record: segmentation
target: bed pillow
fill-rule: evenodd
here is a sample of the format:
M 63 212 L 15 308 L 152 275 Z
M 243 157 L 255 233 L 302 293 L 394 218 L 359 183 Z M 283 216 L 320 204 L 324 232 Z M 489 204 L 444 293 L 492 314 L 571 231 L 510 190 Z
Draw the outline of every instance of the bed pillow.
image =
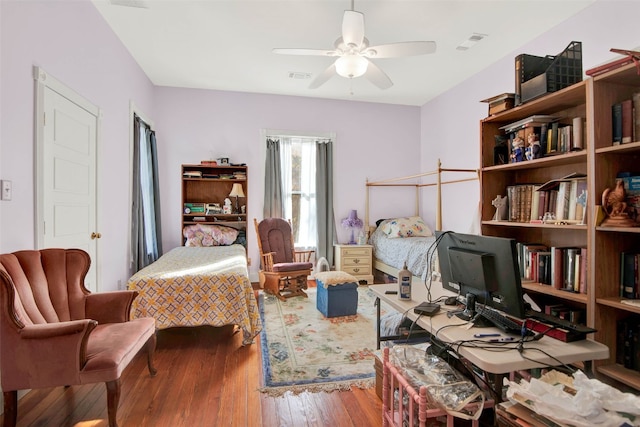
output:
M 382 232 L 387 235 L 388 238 L 421 237 L 428 237 L 433 235 L 433 233 L 430 229 L 424 222 L 420 216 L 414 216 L 412 217 L 405 217 L 390 219 L 383 223 L 381 227 Z
M 236 240 L 238 235 L 238 230 L 229 227 L 205 224 L 197 224 L 186 226 L 183 231 L 183 235 L 186 239 L 185 246 L 196 246 L 200 247 L 219 246 L 225 246 L 233 244 Z

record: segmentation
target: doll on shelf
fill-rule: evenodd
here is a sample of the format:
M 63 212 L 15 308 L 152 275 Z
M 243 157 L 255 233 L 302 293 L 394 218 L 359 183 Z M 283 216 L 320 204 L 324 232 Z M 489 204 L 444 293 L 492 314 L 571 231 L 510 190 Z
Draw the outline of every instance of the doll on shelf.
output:
M 225 198 L 224 200 L 223 211 L 224 214 L 231 214 L 232 212 L 231 205 L 231 201 L 229 198 Z
M 531 160 L 536 159 L 542 157 L 541 148 L 540 142 L 535 134 L 530 134 L 527 139 L 528 146 L 526 149 L 526 156 L 527 160 Z
M 510 157 L 511 163 L 520 162 L 525 160 L 524 153 L 524 141 L 520 136 L 516 136 L 512 142 L 512 151 Z

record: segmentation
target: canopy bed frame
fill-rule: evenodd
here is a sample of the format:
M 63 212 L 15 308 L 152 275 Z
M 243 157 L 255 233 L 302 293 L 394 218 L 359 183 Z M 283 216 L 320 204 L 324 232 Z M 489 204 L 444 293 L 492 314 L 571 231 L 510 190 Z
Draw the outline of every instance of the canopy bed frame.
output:
M 442 186 L 444 185 L 479 180 L 479 169 L 443 168 L 439 158 L 437 164 L 437 169 L 417 174 L 406 176 L 371 182 L 367 180 L 366 189 L 365 226 L 366 226 L 368 238 L 375 230 L 378 224 L 371 223 L 370 212 L 370 194 L 371 188 L 378 187 L 411 187 L 415 188 L 415 193 L 414 216 L 420 216 L 421 194 L 421 189 L 436 186 L 436 213 L 435 226 L 437 231 L 442 230 Z M 398 272 L 402 266 L 394 266 L 377 259 L 376 252 L 374 243 L 374 256 L 373 265 L 374 269 L 394 277 L 398 277 Z M 443 179 L 443 173 L 462 174 L 472 174 L 475 176 L 453 179 Z M 426 177 L 435 178 L 435 182 L 406 182 L 411 181 L 421 180 Z M 422 281 L 422 279 L 414 274 L 413 280 Z M 407 239 L 392 239 L 398 242 L 401 241 L 407 241 Z

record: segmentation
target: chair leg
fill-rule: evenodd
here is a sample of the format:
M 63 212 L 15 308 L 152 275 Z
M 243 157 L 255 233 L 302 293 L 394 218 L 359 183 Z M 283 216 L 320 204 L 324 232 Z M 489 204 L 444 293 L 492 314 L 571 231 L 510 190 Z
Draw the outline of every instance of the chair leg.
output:
M 108 417 L 108 421 L 109 427 L 118 427 L 117 422 L 117 411 L 119 403 L 120 393 L 120 378 L 115 380 L 106 382 L 107 393 Z
M 17 390 L 12 390 L 14 391 L 3 392 L 4 406 L 4 420 L 3 427 L 15 427 L 17 422 Z
M 153 362 L 156 345 L 157 339 L 155 331 L 154 333 L 149 339 L 146 344 L 147 353 L 148 359 L 148 369 L 152 377 L 156 376 L 157 372 L 156 368 L 154 366 Z

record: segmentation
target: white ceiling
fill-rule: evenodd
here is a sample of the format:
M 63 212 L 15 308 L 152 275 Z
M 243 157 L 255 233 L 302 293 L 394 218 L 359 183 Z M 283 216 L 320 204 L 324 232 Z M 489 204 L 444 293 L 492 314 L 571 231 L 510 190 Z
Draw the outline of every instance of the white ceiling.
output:
M 433 40 L 437 42 L 437 53 L 422 56 L 373 60 L 395 83 L 390 89 L 380 90 L 363 77 L 351 80 L 336 75 L 318 89 L 308 89 L 309 83 L 335 60 L 328 57 L 278 55 L 271 52 L 272 48 L 302 48 L 331 49 L 335 40 L 340 36 L 343 12 L 351 8 L 351 0 L 116 0 L 120 2 L 146 3 L 147 9 L 112 4 L 110 0 L 92 0 L 105 19 L 155 85 L 351 100 L 420 106 L 523 45 L 591 4 L 595 0 L 356 0 L 354 9 L 365 14 L 365 35 L 373 45 L 405 41 Z M 473 33 L 487 34 L 486 38 L 465 52 L 455 49 Z M 289 72 L 311 73 L 311 79 L 292 79 Z

